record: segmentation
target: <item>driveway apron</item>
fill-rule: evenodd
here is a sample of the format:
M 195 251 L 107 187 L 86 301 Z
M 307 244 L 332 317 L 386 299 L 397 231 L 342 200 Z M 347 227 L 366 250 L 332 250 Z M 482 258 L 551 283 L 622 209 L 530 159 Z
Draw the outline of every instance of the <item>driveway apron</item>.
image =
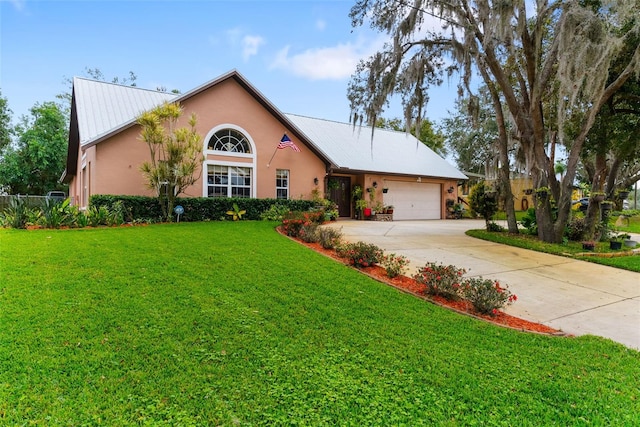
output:
M 480 276 L 496 280 L 508 285 L 511 292 L 517 295 L 518 301 L 504 310 L 509 314 L 531 321 L 538 322 L 574 335 L 590 334 L 608 338 L 640 351 L 640 274 L 587 262 L 503 245 L 472 238 L 464 234 L 466 230 L 484 228 L 484 222 L 480 220 L 462 220 L 404 221 L 386 222 L 343 220 L 329 226 L 342 229 L 344 240 L 353 242 L 360 241 L 376 244 L 387 252 L 405 255 L 410 261 L 409 276 L 427 262 L 432 261 L 455 265 L 467 269 L 467 277 Z

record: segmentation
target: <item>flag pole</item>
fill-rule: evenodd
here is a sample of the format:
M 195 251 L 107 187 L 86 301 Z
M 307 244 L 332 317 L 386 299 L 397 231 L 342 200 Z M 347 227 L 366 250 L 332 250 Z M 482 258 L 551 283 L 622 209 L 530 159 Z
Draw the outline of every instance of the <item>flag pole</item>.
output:
M 277 146 L 272 156 L 267 165 L 267 167 L 270 167 L 270 164 L 273 159 L 275 156 L 278 150 L 278 148 Z

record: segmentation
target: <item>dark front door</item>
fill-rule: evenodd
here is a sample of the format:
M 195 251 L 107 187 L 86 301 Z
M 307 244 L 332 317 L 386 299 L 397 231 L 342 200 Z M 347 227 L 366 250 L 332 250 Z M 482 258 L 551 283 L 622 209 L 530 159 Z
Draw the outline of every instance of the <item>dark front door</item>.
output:
M 351 199 L 350 195 L 351 183 L 350 177 L 330 177 L 328 182 L 329 196 L 330 200 L 337 204 L 340 217 L 351 217 Z

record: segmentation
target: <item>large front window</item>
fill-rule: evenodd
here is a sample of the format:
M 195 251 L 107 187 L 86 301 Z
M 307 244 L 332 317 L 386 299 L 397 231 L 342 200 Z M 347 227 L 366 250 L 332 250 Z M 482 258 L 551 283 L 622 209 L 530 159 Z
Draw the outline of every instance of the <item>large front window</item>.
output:
M 252 168 L 246 167 L 227 166 L 215 165 L 209 165 L 207 175 L 207 193 L 208 197 L 234 197 L 251 198 L 252 179 L 251 172 Z

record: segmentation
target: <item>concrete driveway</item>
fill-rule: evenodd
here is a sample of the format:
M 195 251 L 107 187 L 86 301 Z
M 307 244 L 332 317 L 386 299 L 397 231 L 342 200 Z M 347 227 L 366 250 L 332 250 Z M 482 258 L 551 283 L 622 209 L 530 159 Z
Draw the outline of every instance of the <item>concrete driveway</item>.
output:
M 451 264 L 467 269 L 467 276 L 478 276 L 498 280 L 518 296 L 518 301 L 506 309 L 507 313 L 524 319 L 541 323 L 574 335 L 592 334 L 608 338 L 640 351 L 640 274 L 587 262 L 506 246 L 469 237 L 464 234 L 466 230 L 484 228 L 483 220 L 411 221 L 381 222 L 345 220 L 330 225 L 342 229 L 344 239 L 351 242 L 360 241 L 376 244 L 387 252 L 405 255 L 411 262 L 409 274 L 413 274 L 417 268 L 429 261 Z

